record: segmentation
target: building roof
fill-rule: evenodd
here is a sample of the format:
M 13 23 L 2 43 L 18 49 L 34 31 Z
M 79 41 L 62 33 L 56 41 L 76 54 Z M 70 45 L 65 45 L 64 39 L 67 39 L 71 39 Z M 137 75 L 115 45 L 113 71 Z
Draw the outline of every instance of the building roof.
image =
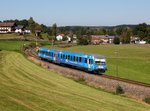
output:
M 114 36 L 102 35 L 92 35 L 92 40 L 107 39 L 114 39 L 116 37 Z
M 58 34 L 58 36 L 64 36 L 64 34 Z
M 18 25 L 18 26 L 14 28 L 16 29 L 23 29 L 25 27 L 22 25 Z
M 0 27 L 11 27 L 15 25 L 15 22 L 0 22 Z

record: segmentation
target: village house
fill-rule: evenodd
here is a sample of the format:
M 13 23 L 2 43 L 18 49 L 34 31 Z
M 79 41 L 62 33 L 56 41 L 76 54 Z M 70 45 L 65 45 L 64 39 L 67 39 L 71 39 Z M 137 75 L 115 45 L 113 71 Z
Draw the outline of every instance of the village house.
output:
M 130 43 L 135 44 L 146 44 L 146 41 L 142 40 L 140 40 L 140 37 L 132 37 L 133 36 L 131 36 L 130 40 L 131 38 Z
M 15 26 L 17 25 L 13 22 L 0 22 L 0 33 L 10 33 L 15 31 Z
M 56 36 L 56 40 L 60 41 L 63 40 L 64 34 L 60 34 Z
M 77 36 L 78 35 L 74 34 L 72 39 L 72 43 L 75 43 L 76 45 L 77 41 Z
M 100 44 L 108 44 L 106 43 L 112 44 L 115 37 L 115 36 L 101 35 L 92 35 L 91 38 L 91 44 L 95 45 Z
M 15 32 L 18 33 L 23 33 L 25 29 L 26 28 L 22 25 L 19 25 L 15 27 Z
M 31 33 L 31 30 L 27 27 L 25 27 L 24 32 L 27 33 Z
M 91 44 L 96 45 L 101 44 L 99 43 L 103 43 L 102 42 L 99 35 L 92 35 L 91 38 Z

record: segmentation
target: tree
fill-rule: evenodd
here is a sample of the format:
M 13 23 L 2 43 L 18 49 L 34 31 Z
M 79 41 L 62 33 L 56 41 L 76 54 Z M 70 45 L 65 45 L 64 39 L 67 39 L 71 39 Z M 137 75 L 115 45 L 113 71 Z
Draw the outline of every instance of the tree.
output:
M 113 35 L 111 36 L 115 35 L 115 33 L 113 29 L 109 29 L 108 31 L 108 35 Z
M 52 27 L 52 36 L 53 34 L 54 38 L 52 38 L 52 46 L 53 46 L 55 39 L 56 41 L 57 31 L 57 24 L 55 22 Z
M 48 33 L 48 27 L 46 25 L 42 24 L 41 23 L 41 28 L 42 32 L 47 33 Z
M 47 27 L 47 31 L 48 35 L 52 35 L 52 28 L 51 27 Z
M 116 29 L 116 35 L 119 36 L 122 34 L 123 29 L 124 28 L 120 27 Z
M 37 30 L 42 31 L 42 29 L 41 25 L 40 25 L 36 23 L 35 24 L 34 30 Z
M 133 32 L 135 36 L 136 35 L 139 36 L 141 40 L 146 37 L 148 36 L 148 27 L 146 23 L 143 23 L 138 25 L 134 28 Z
M 36 26 L 35 22 L 31 16 L 28 21 L 29 27 L 32 33 L 36 30 L 35 29 Z
M 103 28 L 102 30 L 104 35 L 107 35 L 107 30 Z
M 89 43 L 88 38 L 87 40 L 87 36 L 84 36 L 78 35 L 78 45 L 88 45 Z
M 57 33 L 57 24 L 55 24 L 57 23 L 53 24 L 52 29 L 52 35 L 55 36 L 56 39 Z
M 130 38 L 132 34 L 132 30 L 128 28 L 124 28 L 122 29 L 121 38 L 122 36 L 121 42 L 124 43 L 130 43 Z
M 24 19 L 19 21 L 17 20 L 15 20 L 15 22 L 17 25 L 21 25 L 28 26 L 28 20 Z M 18 21 L 18 22 L 17 23 L 17 21 Z

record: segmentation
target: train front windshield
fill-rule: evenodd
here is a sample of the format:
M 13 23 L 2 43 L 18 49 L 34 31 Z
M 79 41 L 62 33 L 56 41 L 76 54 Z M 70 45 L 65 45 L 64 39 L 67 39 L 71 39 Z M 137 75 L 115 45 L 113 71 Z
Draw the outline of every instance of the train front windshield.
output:
M 95 64 L 98 65 L 105 65 L 106 64 L 106 60 L 104 59 L 95 59 Z

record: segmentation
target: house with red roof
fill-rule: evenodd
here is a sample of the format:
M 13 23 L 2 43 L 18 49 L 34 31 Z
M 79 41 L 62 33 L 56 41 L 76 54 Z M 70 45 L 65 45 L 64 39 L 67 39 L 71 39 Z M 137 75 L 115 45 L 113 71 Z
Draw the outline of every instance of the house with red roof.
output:
M 59 41 L 64 39 L 62 38 L 66 35 L 62 34 L 60 34 L 56 36 L 56 39 Z
M 10 33 L 15 31 L 15 26 L 16 26 L 15 22 L 0 22 L 0 33 Z

